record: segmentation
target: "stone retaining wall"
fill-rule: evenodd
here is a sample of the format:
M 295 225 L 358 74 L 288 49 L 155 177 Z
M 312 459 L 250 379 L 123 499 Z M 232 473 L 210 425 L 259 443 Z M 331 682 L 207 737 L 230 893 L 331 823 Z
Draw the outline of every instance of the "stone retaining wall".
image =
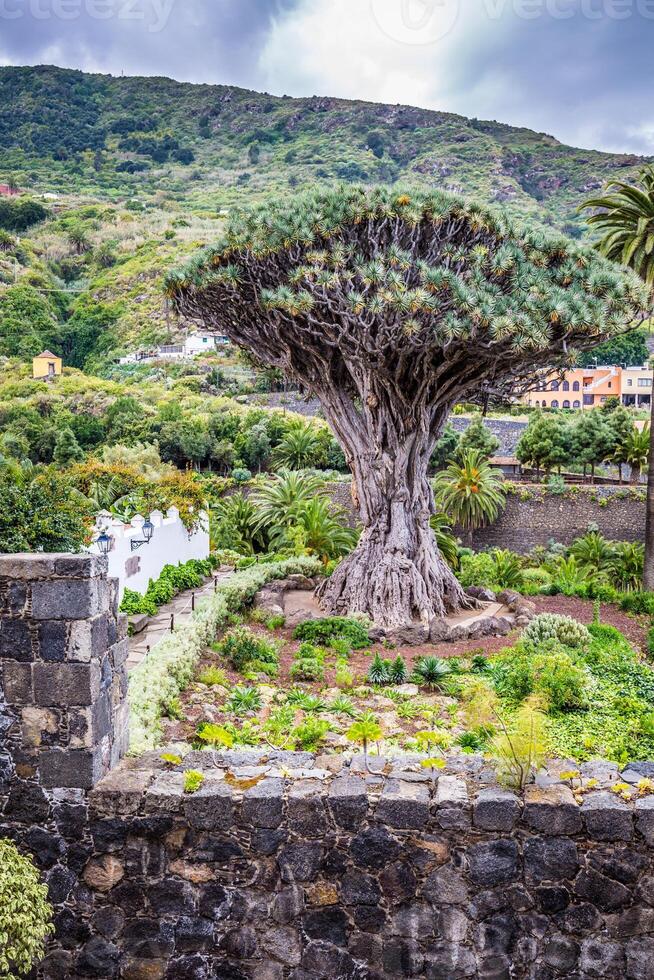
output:
M 193 753 L 183 766 L 204 769 L 205 782 L 196 794 L 184 794 L 182 772 L 165 772 L 163 763 L 151 758 L 122 764 L 88 794 L 62 790 L 34 825 L 34 812 L 13 813 L 11 832 L 38 858 L 57 906 L 57 943 L 41 967 L 40 977 L 198 978 L 280 980 L 428 978 L 505 978 L 606 977 L 651 978 L 654 959 L 654 808 L 650 797 L 628 806 L 609 791 L 590 792 L 580 808 L 567 786 L 530 787 L 523 800 L 507 792 L 453 775 L 441 774 L 436 782 L 412 760 L 374 761 L 383 772 L 366 775 L 361 757 L 335 775 L 307 753 L 272 753 L 238 753 Z
M 504 548 L 525 554 L 538 545 L 546 546 L 551 539 L 564 544 L 571 544 L 575 538 L 585 533 L 589 525 L 595 525 L 608 539 L 623 541 L 640 541 L 644 540 L 645 518 L 644 491 L 612 486 L 568 487 L 564 495 L 551 494 L 544 487 L 524 485 L 508 495 L 505 509 L 496 522 L 489 527 L 477 530 L 473 536 L 473 546 L 479 550 L 493 547 Z M 328 493 L 331 499 L 349 513 L 352 527 L 356 522 L 356 513 L 352 504 L 350 483 L 343 482 L 328 484 Z M 462 529 L 457 529 L 458 536 L 465 537 Z
M 118 762 L 125 747 L 125 621 L 116 614 L 116 591 L 100 561 L 89 556 L 1 556 L 0 561 L 0 832 L 33 856 L 48 884 L 57 930 L 36 976 L 49 980 L 90 977 L 129 980 L 327 980 L 389 980 L 402 976 L 431 980 L 600 977 L 652 978 L 654 957 L 654 797 L 635 792 L 629 804 L 610 789 L 621 777 L 629 786 L 654 775 L 654 764 L 636 762 L 620 775 L 611 763 L 585 764 L 581 773 L 597 781 L 580 806 L 569 787 L 546 774 L 520 798 L 493 785 L 494 774 L 479 756 L 451 755 L 442 774 L 425 771 L 417 757 L 370 760 L 370 773 L 363 759 L 274 751 L 190 752 L 178 767 L 170 767 L 155 753 Z M 205 778 L 196 794 L 184 793 L 184 770 L 200 770 Z

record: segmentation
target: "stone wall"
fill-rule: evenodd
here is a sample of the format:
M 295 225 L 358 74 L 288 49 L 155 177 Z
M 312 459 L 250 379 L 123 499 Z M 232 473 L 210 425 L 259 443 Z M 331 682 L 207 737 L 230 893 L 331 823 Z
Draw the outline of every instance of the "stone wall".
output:
M 479 550 L 493 547 L 504 548 L 525 554 L 538 545 L 547 545 L 551 539 L 569 545 L 577 537 L 585 533 L 589 525 L 596 525 L 608 539 L 623 541 L 644 541 L 645 517 L 644 491 L 626 487 L 586 486 L 567 487 L 565 495 L 551 494 L 543 486 L 518 486 L 517 491 L 508 494 L 505 510 L 492 526 L 475 531 L 472 544 Z M 352 525 L 356 524 L 356 514 L 352 503 L 350 483 L 345 482 L 328 484 L 329 498 L 347 511 Z M 458 536 L 464 538 L 463 530 L 457 529 Z
M 426 980 L 615 977 L 643 980 L 654 976 L 654 797 L 635 792 L 628 804 L 611 790 L 619 778 L 631 785 L 654 774 L 654 763 L 633 763 L 621 775 L 611 763 L 585 763 L 581 774 L 596 781 L 580 805 L 567 785 L 544 773 L 522 798 L 493 786 L 494 774 L 481 757 L 452 754 L 443 773 L 430 773 L 415 756 L 365 760 L 271 750 L 189 753 L 179 766 L 169 766 L 155 753 L 118 761 L 126 746 L 124 621 L 116 612 L 116 586 L 106 578 L 105 563 L 91 556 L 0 556 L 0 831 L 33 857 L 48 883 L 57 931 L 35 976 L 48 980 L 91 977 L 130 980 L 389 980 L 423 976 Z M 205 778 L 196 794 L 184 793 L 184 771 L 200 770 Z
M 650 797 L 629 806 L 608 791 L 590 793 L 580 808 L 567 786 L 530 787 L 524 800 L 472 778 L 441 774 L 436 783 L 414 760 L 373 761 L 374 774 L 366 775 L 361 757 L 335 774 L 307 753 L 193 753 L 184 765 L 204 769 L 205 782 L 196 794 L 183 794 L 183 773 L 168 771 L 153 757 L 122 764 L 87 795 L 64 790 L 49 802 L 48 813 L 14 815 L 10 829 L 21 845 L 35 854 L 57 906 L 57 940 L 38 973 L 44 978 L 97 977 L 246 980 L 364 980 L 482 978 L 628 977 L 637 980 L 651 978 L 654 959 L 654 808 Z
M 0 555 L 0 732 L 3 736 L 0 752 L 0 788 L 11 786 L 4 815 L 22 811 L 26 800 L 39 813 L 44 812 L 46 791 L 63 788 L 91 789 L 126 752 L 128 735 L 126 619 L 118 614 L 116 581 L 107 579 L 106 560 L 89 555 Z
M 477 530 L 473 536 L 474 548 L 481 549 L 493 547 L 506 548 L 524 554 L 539 544 L 546 546 L 551 539 L 569 546 L 576 537 L 584 534 L 590 525 L 596 525 L 600 532 L 609 539 L 620 541 L 644 541 L 645 519 L 645 502 L 643 492 L 625 488 L 596 486 L 568 488 L 564 496 L 552 494 L 541 488 L 525 487 L 508 495 L 505 510 L 493 525 Z

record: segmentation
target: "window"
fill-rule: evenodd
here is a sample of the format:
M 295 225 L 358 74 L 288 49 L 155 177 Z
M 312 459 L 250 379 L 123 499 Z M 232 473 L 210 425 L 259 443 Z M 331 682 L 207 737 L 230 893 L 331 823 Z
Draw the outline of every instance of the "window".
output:
M 580 409 L 581 405 L 579 400 L 575 400 L 573 403 L 573 408 L 576 409 Z
M 586 394 L 583 397 L 583 401 L 584 405 L 593 405 L 594 403 L 594 395 L 590 395 Z
M 538 399 L 535 402 L 535 406 L 538 407 L 540 407 L 540 403 Z
M 564 381 L 562 387 L 562 388 L 564 392 L 568 392 L 570 390 L 570 386 L 568 381 Z
M 551 408 L 554 409 L 558 409 L 559 407 L 559 403 L 557 399 L 553 399 L 551 403 Z
M 633 379 L 629 378 L 628 380 L 627 378 L 627 386 L 632 387 L 633 385 Z
M 645 388 L 652 388 L 652 381 L 648 378 L 638 378 L 638 387 Z
M 612 387 L 612 383 L 610 380 L 608 383 L 608 388 L 611 389 Z
M 558 391 L 559 389 L 559 382 L 554 380 L 551 384 L 551 390 L 554 391 Z
M 574 381 L 573 384 L 573 391 L 578 392 L 580 389 L 580 385 L 579 381 Z

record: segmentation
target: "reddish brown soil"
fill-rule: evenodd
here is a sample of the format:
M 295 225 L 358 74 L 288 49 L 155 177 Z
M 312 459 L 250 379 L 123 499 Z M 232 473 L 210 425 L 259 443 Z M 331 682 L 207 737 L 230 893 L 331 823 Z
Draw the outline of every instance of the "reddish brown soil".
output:
M 378 643 L 366 650 L 354 650 L 349 656 L 348 667 L 354 678 L 354 686 L 364 685 L 370 663 L 375 653 L 391 660 L 401 654 L 411 672 L 413 665 L 418 658 L 427 655 L 445 658 L 458 657 L 465 658 L 478 654 L 490 655 L 514 644 L 519 636 L 519 630 L 507 637 L 486 638 L 482 640 L 387 649 Z M 208 718 L 205 708 L 224 699 L 224 689 L 200 688 L 203 697 L 198 698 L 198 687 L 192 685 L 182 696 L 184 721 L 166 725 L 169 740 L 191 739 L 199 721 Z M 280 668 L 278 676 L 268 683 L 281 690 L 288 690 L 300 683 L 291 679 L 290 672 L 299 643 L 292 638 L 293 629 L 283 629 L 272 632 L 257 623 L 249 623 L 251 629 L 267 638 L 283 642 L 280 651 Z M 602 605 L 601 610 L 601 621 L 620 630 L 638 650 L 644 649 L 649 623 L 648 617 L 629 616 L 614 605 Z M 540 596 L 531 598 L 539 613 L 547 612 L 570 616 L 585 624 L 593 622 L 593 602 L 572 597 L 554 596 Z M 229 669 L 218 655 L 209 650 L 196 671 L 198 676 L 209 665 L 219 666 L 229 678 L 231 686 L 247 684 L 239 673 Z M 327 654 L 325 680 L 312 683 L 301 682 L 301 688 L 317 694 L 325 688 L 335 688 L 334 655 Z

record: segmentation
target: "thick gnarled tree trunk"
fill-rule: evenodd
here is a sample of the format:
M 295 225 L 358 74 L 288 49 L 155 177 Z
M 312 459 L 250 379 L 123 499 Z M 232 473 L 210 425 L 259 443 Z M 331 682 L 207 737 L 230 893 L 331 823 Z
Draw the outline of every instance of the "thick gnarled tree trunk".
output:
M 353 496 L 364 529 L 355 550 L 341 562 L 333 574 L 321 587 L 318 594 L 323 609 L 333 615 L 365 614 L 378 626 L 392 629 L 418 622 L 428 626 L 433 620 L 475 604 L 466 595 L 438 549 L 429 520 L 435 509 L 433 494 L 427 477 L 430 455 L 447 413 L 417 403 L 409 412 L 399 399 L 396 405 L 389 389 L 367 392 L 362 413 L 341 402 L 335 407 L 332 392 L 321 392 L 321 400 L 326 414 L 338 434 L 354 477 Z

